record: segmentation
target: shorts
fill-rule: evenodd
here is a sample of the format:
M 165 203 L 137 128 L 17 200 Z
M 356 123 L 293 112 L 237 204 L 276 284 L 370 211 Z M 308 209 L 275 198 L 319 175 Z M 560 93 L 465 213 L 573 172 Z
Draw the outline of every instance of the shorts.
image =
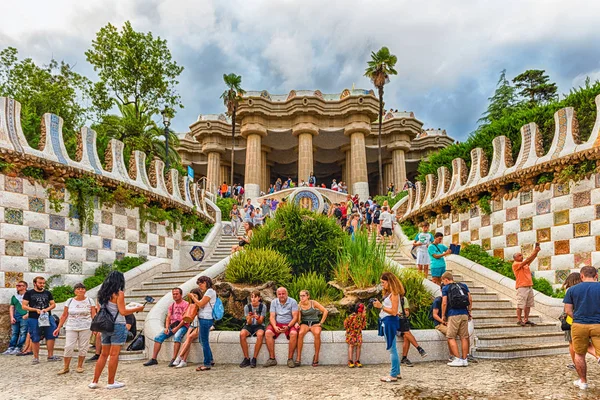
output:
M 320 321 L 302 321 L 301 320 L 300 325 L 307 325 L 308 327 L 312 327 L 312 326 L 320 323 Z
M 154 338 L 154 341 L 161 344 L 167 339 L 173 336 L 174 336 L 173 342 L 180 343 L 182 342 L 184 337 L 188 330 L 188 327 L 184 325 L 175 333 L 173 333 L 169 328 L 169 333 L 167 334 L 164 333 L 164 330 L 158 335 Z
M 101 341 L 102 345 L 111 345 L 118 346 L 122 345 L 126 342 L 127 336 L 127 329 L 125 324 L 114 324 L 114 332 L 101 332 Z
M 390 228 L 384 228 L 382 227 L 380 231 L 380 234 L 383 236 L 392 236 L 392 229 Z
M 468 325 L 468 315 L 458 315 L 454 316 L 449 316 L 448 319 L 446 337 L 450 339 L 455 339 L 458 335 L 461 339 L 465 338 L 469 338 Z
M 266 329 L 265 328 L 264 324 L 248 325 L 247 324 L 242 327 L 242 330 L 245 330 L 250 333 L 249 334 L 250 337 L 255 336 L 257 332 L 261 330 L 263 331 Z
M 596 354 L 600 354 L 600 324 L 585 324 L 573 323 L 571 330 L 573 347 L 576 354 L 581 355 L 585 355 L 589 346 L 590 340 L 595 349 Z
M 448 327 L 447 325 L 444 325 L 440 323 L 436 326 L 435 327 L 436 330 L 440 332 L 445 336 L 447 335 Z
M 445 266 L 444 268 L 431 268 L 430 271 L 432 277 L 440 278 L 446 271 L 446 270 Z
M 517 289 L 517 308 L 523 309 L 524 308 L 529 308 L 534 306 L 534 295 L 532 287 L 521 287 Z
M 271 331 L 274 335 L 274 339 L 278 339 L 277 338 L 281 333 L 276 332 L 271 324 L 269 324 L 269 325 L 266 329 L 267 331 Z M 290 335 L 293 331 L 294 332 L 298 333 L 298 330 L 294 327 L 292 327 L 286 331 L 285 335 L 288 340 L 290 339 Z M 288 326 L 288 324 L 284 324 L 276 323 L 277 328 L 278 327 L 284 327 Z
M 430 265 L 431 262 L 429 254 L 425 251 L 417 251 L 416 254 L 417 254 L 416 263 L 418 265 Z
M 43 331 L 44 338 L 47 340 L 55 340 L 53 333 L 56 328 L 56 324 L 54 319 L 51 315 L 49 319 L 50 326 L 44 327 L 39 327 L 37 318 L 27 318 L 27 322 L 28 330 L 32 343 L 39 343 L 41 339 L 41 334 Z

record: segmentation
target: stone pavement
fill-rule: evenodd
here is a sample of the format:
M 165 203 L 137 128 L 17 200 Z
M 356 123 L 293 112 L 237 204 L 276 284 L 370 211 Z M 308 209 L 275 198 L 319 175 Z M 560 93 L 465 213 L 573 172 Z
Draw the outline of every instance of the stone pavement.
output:
M 279 366 L 271 368 L 243 369 L 233 365 L 218 366 L 207 372 L 195 372 L 194 365 L 181 369 L 168 368 L 164 362 L 154 367 L 143 367 L 141 362 L 121 362 L 117 374 L 117 379 L 127 384 L 126 388 L 110 391 L 105 389 L 91 390 L 86 387 L 91 380 L 93 364 L 86 364 L 84 374 L 72 373 L 59 377 L 55 374 L 61 367 L 63 362 L 49 363 L 43 361 L 39 366 L 30 366 L 31 357 L 0 356 L 0 398 L 5 399 L 169 399 L 225 398 L 232 399 L 330 399 L 509 399 L 600 399 L 600 367 L 588 359 L 590 390 L 583 392 L 571 385 L 577 374 L 565 367 L 569 360 L 568 356 L 562 355 L 526 359 L 488 361 L 483 360 L 466 368 L 451 369 L 442 362 L 421 363 L 412 368 L 402 368 L 403 380 L 395 384 L 382 384 L 378 379 L 389 371 L 389 365 L 369 365 L 362 369 L 349 369 L 345 367 L 303 367 L 295 369 Z M 99 383 L 106 385 L 106 371 Z

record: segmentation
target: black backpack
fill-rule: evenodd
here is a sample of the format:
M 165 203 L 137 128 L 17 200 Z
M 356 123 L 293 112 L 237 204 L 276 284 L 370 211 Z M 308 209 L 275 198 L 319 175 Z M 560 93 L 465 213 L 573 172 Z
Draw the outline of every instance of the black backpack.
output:
M 260 317 L 262 313 L 264 304 L 262 301 L 260 301 L 257 312 L 258 317 Z M 251 302 L 248 302 L 247 304 L 249 313 L 250 312 L 252 312 L 252 306 Z M 256 319 L 258 319 L 257 317 Z
M 469 303 L 469 296 L 468 292 L 464 289 L 462 284 L 457 283 L 453 283 L 449 285 L 448 294 L 448 301 L 450 309 L 468 309 Z
M 338 208 L 337 207 L 334 211 L 334 213 L 335 217 L 339 219 L 340 218 L 342 217 L 342 211 Z
M 107 307 L 105 303 L 100 309 L 92 321 L 91 326 L 91 331 L 95 332 L 110 333 L 114 332 L 114 327 L 118 312 L 113 317 Z

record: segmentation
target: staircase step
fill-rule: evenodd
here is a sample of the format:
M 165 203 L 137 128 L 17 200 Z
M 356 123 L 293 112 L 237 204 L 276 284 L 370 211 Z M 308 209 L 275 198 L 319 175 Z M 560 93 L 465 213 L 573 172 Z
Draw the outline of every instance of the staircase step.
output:
M 512 303 L 508 300 L 504 299 L 497 299 L 479 300 L 473 299 L 473 306 L 476 307 L 512 307 Z
M 152 283 L 173 285 L 173 287 L 179 286 L 180 285 L 186 282 L 189 278 L 168 277 L 165 277 L 160 279 L 156 278 L 151 282 Z M 146 285 L 149 284 L 149 283 L 145 283 L 142 285 Z
M 504 359 L 528 357 L 562 354 L 568 353 L 568 343 L 564 342 L 560 342 L 541 344 L 525 344 L 505 346 L 481 347 L 476 347 L 473 351 L 475 357 L 491 359 Z
M 490 307 L 484 308 L 472 307 L 472 313 L 473 317 L 490 316 L 511 316 L 516 319 L 516 309 L 512 307 L 496 307 L 498 308 Z
M 482 348 L 507 345 L 509 346 L 531 344 L 559 343 L 564 338 L 564 334 L 561 330 L 560 332 L 523 333 L 521 334 L 506 334 L 502 333 L 481 335 L 477 335 L 476 340 L 476 347 L 484 347 Z
M 169 294 L 172 288 L 171 285 L 167 285 L 168 287 L 167 289 L 161 288 L 136 288 L 131 290 L 131 295 L 136 296 L 141 296 L 142 298 L 145 296 L 151 296 L 156 298 L 157 299 L 160 297 L 164 296 L 165 294 Z
M 476 325 L 479 323 L 502 324 L 503 323 L 509 324 L 514 322 L 516 325 L 516 315 L 505 316 L 501 315 L 474 315 L 473 319 Z M 536 324 L 542 321 L 539 315 L 530 315 L 530 320 Z
M 525 333 L 560 332 L 560 327 L 555 323 L 540 323 L 535 326 L 527 326 L 523 327 L 519 325 L 513 319 L 513 323 L 487 323 L 475 324 L 475 332 L 477 336 L 481 335 L 498 334 L 520 334 Z
M 487 301 L 491 300 L 498 299 L 498 293 L 494 292 L 489 292 L 487 293 L 473 293 L 472 296 L 473 301 Z
M 143 283 L 141 288 L 132 289 L 132 295 L 135 291 L 139 291 L 158 290 L 169 291 L 173 289 L 174 286 L 178 286 L 168 282 L 164 282 L 160 281 L 162 282 L 153 282 Z M 187 280 L 179 280 L 179 284 L 183 284 Z

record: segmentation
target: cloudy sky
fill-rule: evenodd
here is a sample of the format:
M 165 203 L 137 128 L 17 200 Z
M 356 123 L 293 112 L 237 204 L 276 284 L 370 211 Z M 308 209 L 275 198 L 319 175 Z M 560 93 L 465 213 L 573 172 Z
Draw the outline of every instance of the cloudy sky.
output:
M 319 89 L 325 93 L 336 93 L 350 87 L 371 88 L 371 83 L 362 75 L 370 52 L 386 45 L 398 58 L 398 73 L 386 88 L 386 105 L 397 109 L 414 111 L 426 128 L 445 128 L 451 136 L 462 140 L 473 130 L 493 91 L 500 71 L 505 68 L 510 79 L 526 69 L 545 69 L 562 93 L 583 82 L 586 76 L 600 80 L 600 52 L 598 22 L 600 18 L 600 2 L 587 0 L 556 1 L 552 0 L 512 0 L 490 1 L 479 0 L 377 1 L 340 0 L 318 1 L 314 0 L 222 1 L 200 0 L 96 0 L 78 1 L 56 0 L 30 0 L 3 7 L 0 28 L 0 49 L 10 45 L 18 48 L 21 57 L 32 57 L 36 62 L 45 63 L 52 57 L 75 65 L 77 71 L 95 80 L 95 73 L 85 60 L 84 53 L 100 28 L 109 22 L 120 27 L 128 19 L 136 30 L 148 31 L 167 39 L 175 60 L 185 68 L 180 78 L 179 88 L 185 108 L 178 113 L 173 123 L 176 130 L 182 132 L 195 121 L 198 114 L 217 113 L 224 110 L 219 96 L 223 91 L 222 73 L 234 72 L 243 76 L 243 87 L 247 90 L 267 90 L 271 93 L 287 93 L 292 89 Z

